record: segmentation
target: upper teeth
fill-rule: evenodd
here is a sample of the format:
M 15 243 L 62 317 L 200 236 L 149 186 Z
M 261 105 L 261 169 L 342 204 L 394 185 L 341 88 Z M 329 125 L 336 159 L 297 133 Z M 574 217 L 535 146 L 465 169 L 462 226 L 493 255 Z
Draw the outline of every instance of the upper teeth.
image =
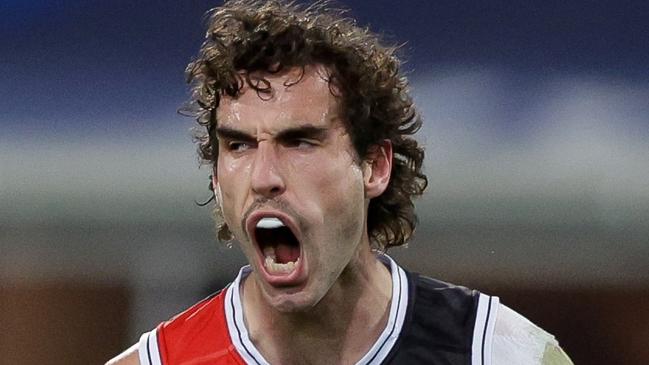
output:
M 259 228 L 266 229 L 270 229 L 282 227 L 284 226 L 283 222 L 277 218 L 273 217 L 265 217 L 267 218 L 263 218 L 257 223 L 256 227 Z

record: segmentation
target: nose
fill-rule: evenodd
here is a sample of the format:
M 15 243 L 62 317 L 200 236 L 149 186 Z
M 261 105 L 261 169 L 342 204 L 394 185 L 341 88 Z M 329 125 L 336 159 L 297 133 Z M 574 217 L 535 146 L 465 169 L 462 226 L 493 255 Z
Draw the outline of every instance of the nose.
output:
M 285 183 L 280 170 L 280 162 L 275 147 L 270 143 L 265 141 L 259 143 L 252 170 L 251 177 L 251 187 L 254 192 L 259 195 L 266 198 L 272 198 L 282 194 L 285 190 Z

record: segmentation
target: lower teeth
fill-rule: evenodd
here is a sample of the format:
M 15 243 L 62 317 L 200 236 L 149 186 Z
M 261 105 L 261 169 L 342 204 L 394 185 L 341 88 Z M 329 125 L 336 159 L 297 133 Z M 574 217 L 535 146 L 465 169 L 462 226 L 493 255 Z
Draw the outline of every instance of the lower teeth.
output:
M 274 257 L 270 256 L 266 256 L 265 260 L 264 265 L 269 272 L 282 273 L 289 273 L 293 271 L 299 262 L 299 257 L 295 262 L 281 263 L 276 263 Z

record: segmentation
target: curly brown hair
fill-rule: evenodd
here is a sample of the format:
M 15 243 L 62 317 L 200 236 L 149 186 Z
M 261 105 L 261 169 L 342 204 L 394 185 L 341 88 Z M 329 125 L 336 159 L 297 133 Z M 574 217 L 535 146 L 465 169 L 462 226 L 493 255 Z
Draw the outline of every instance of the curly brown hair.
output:
M 370 201 L 368 213 L 368 232 L 374 247 L 383 250 L 406 243 L 413 233 L 417 222 L 414 210 L 413 198 L 422 194 L 427 184 L 427 177 L 422 173 L 423 149 L 412 136 L 423 124 L 409 94 L 407 80 L 400 72 L 400 62 L 396 55 L 398 47 L 384 45 L 377 35 L 364 28 L 358 27 L 352 19 L 342 17 L 343 11 L 331 7 L 329 1 L 320 1 L 310 6 L 279 0 L 264 1 L 254 0 L 231 0 L 207 13 L 208 28 L 205 40 L 196 59 L 188 65 L 186 73 L 192 94 L 185 111 L 194 116 L 202 127 L 195 137 L 201 159 L 215 168 L 218 160 L 218 142 L 215 132 L 217 124 L 216 111 L 222 96 L 237 97 L 245 84 L 254 89 L 263 97 L 271 91 L 268 80 L 250 77 L 256 71 L 275 73 L 291 68 L 319 64 L 324 65 L 329 73 L 327 78 L 332 92 L 340 96 L 341 115 L 358 156 L 366 156 L 370 148 L 387 139 L 391 141 L 393 148 L 393 162 L 390 182 L 385 192 Z M 232 235 L 224 222 L 218 223 L 218 239 L 231 239 Z

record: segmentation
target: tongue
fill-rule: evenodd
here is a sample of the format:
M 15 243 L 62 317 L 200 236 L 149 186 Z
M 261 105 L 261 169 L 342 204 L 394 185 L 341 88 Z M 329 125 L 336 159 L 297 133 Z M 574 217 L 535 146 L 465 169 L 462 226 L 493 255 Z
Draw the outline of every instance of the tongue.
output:
M 286 244 L 287 243 L 278 243 L 275 247 L 276 263 L 282 263 L 295 262 L 299 258 L 300 250 L 298 246 Z

